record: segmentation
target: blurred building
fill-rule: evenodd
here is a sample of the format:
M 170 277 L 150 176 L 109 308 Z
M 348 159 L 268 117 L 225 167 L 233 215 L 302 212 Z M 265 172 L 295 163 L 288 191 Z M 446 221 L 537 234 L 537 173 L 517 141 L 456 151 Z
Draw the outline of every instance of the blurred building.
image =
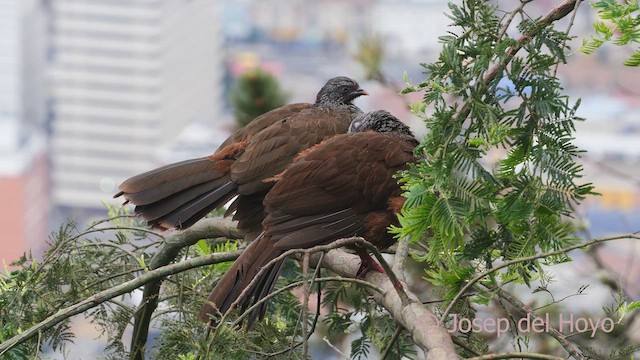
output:
M 52 0 L 51 5 L 52 16 L 51 81 L 53 196 L 54 204 L 63 209 L 100 209 L 102 201 L 109 201 L 120 181 L 165 162 L 157 156 L 163 146 L 170 145 L 183 129 L 194 122 L 212 124 L 221 112 L 221 84 L 223 72 L 218 6 L 216 1 L 202 0 L 141 0 L 119 1 L 97 0 Z
M 315 1 L 303 0 L 276 0 L 268 2 L 260 1 L 253 1 L 251 9 L 251 17 L 253 25 L 258 32 L 278 41 L 303 41 L 313 44 L 342 44 L 347 42 L 349 35 L 371 27 L 369 20 L 370 8 L 375 1 L 369 0 L 354 0 L 350 1 L 336 0 L 319 0 Z
M 0 0 L 0 202 L 0 227 L 2 231 L 0 246 L 0 272 L 3 262 L 9 263 L 30 249 L 39 252 L 47 239 L 49 215 L 49 188 L 48 184 L 46 142 L 43 135 L 39 130 L 45 122 L 46 112 L 46 88 L 43 75 L 46 56 L 46 12 L 40 0 Z

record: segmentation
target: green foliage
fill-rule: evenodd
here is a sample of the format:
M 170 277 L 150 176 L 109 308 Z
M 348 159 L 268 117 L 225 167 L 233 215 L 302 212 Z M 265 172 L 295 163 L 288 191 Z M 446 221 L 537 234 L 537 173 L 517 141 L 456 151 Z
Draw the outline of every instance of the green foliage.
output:
M 81 231 L 72 223 L 62 226 L 59 231 L 51 235 L 50 248 L 39 261 L 27 254 L 11 265 L 18 268 L 5 275 L 0 273 L 0 342 L 10 338 L 59 311 L 100 292 L 135 278 L 148 270 L 146 264 L 161 244 L 159 237 L 122 208 L 109 208 L 110 220 L 98 222 Z M 153 331 L 160 331 L 156 346 L 148 350 L 156 359 L 174 359 L 180 355 L 187 359 L 204 354 L 213 354 L 211 358 L 227 358 L 245 359 L 261 351 L 276 351 L 289 346 L 300 308 L 297 298 L 290 294 L 279 296 L 271 302 L 268 318 L 253 331 L 247 334 L 241 329 L 226 330 L 219 335 L 225 342 L 206 338 L 206 328 L 195 315 L 212 287 L 228 268 L 231 263 L 221 263 L 172 275 L 165 279 L 160 295 L 160 304 L 152 323 Z M 95 306 L 84 314 L 107 339 L 103 359 L 123 359 L 128 357 L 128 344 L 123 343 L 124 330 L 130 325 L 137 305 L 127 301 L 132 296 L 128 294 Z M 1 358 L 14 359 L 35 358 L 45 345 L 55 351 L 63 351 L 66 344 L 74 340 L 69 321 L 63 321 L 41 335 L 9 350 Z M 184 249 L 178 258 L 189 258 L 194 256 L 237 250 L 237 242 L 222 239 L 218 241 L 199 242 L 194 250 Z M 288 276 L 283 282 L 292 281 Z
M 285 104 L 288 97 L 282 90 L 276 77 L 265 71 L 259 68 L 254 68 L 246 72 L 240 76 L 230 93 L 230 99 L 233 107 L 237 125 L 239 127 L 243 127 L 256 117 Z
M 102 239 L 105 230 L 99 229 L 104 222 L 95 223 L 84 231 L 80 231 L 71 223 L 61 226 L 59 230 L 50 236 L 49 247 L 42 260 L 38 261 L 28 254 L 11 264 L 19 269 L 0 279 L 0 328 L 17 330 L 28 328 L 60 310 L 65 308 L 98 292 L 132 279 L 143 270 L 144 249 L 149 245 L 144 231 L 131 231 L 117 230 L 119 226 L 133 227 L 137 225 L 124 211 L 120 212 L 111 209 L 112 223 L 116 229 L 108 239 Z M 88 314 L 92 322 L 100 327 L 103 333 L 109 338 L 108 351 L 122 349 L 120 338 L 134 310 L 119 301 L 113 300 L 93 308 Z M 38 341 L 29 341 L 18 347 L 29 354 L 35 354 L 45 344 L 50 346 L 54 351 L 62 349 L 74 336 L 70 331 L 69 321 L 64 321 L 53 328 L 44 332 Z
M 637 0 L 628 0 L 621 2 L 614 0 L 601 0 L 590 5 L 597 10 L 598 15 L 603 21 L 594 22 L 595 35 L 583 40 L 583 44 L 580 50 L 586 54 L 590 54 L 594 52 L 604 44 L 611 41 L 614 45 L 621 46 L 640 43 L 640 6 Z M 637 49 L 623 64 L 627 66 L 640 66 L 640 49 Z
M 385 53 L 385 43 L 382 35 L 373 33 L 367 33 L 358 40 L 357 49 L 355 53 L 352 56 L 363 68 L 365 72 L 364 78 L 368 80 L 384 81 L 384 77 L 382 73 L 382 63 Z
M 391 341 L 397 325 L 388 312 L 378 305 L 367 300 L 367 295 L 362 288 L 352 283 L 336 282 L 328 284 L 323 291 L 323 305 L 329 309 L 329 314 L 322 320 L 328 327 L 329 335 L 357 333 L 358 337 L 351 343 L 350 358 L 355 359 L 366 359 L 370 357 L 374 349 L 381 353 L 388 347 L 392 347 L 386 359 L 393 359 L 412 358 L 416 353 L 416 348 L 410 338 L 400 336 L 393 345 Z
M 636 301 L 634 302 L 626 303 L 622 304 L 618 310 L 618 312 L 620 317 L 620 321 L 628 314 L 636 310 L 640 309 L 640 301 Z
M 416 114 L 423 117 L 429 132 L 417 150 L 422 160 L 405 172 L 402 179 L 408 197 L 400 221 L 402 227 L 393 230 L 400 236 L 407 236 L 430 249 L 421 260 L 429 262 L 433 269 L 426 274 L 435 284 L 451 287 L 451 297 L 459 286 L 475 275 L 474 266 L 490 267 L 495 261 L 517 259 L 566 246 L 574 240 L 573 228 L 566 218 L 571 215 L 575 205 L 592 192 L 592 184 L 579 184 L 582 168 L 576 161 L 582 152 L 572 144 L 575 121 L 583 120 L 574 115 L 580 102 L 573 103 L 562 92 L 562 88 L 552 69 L 565 61 L 567 34 L 524 17 L 517 27 L 520 33 L 527 36 L 526 42 L 512 36 L 506 30 L 505 18 L 487 1 L 467 0 L 461 6 L 450 4 L 451 18 L 456 29 L 439 39 L 443 47 L 437 62 L 423 65 L 429 77 L 418 84 L 408 86 L 403 92 L 424 91 L 423 105 L 413 109 L 433 109 L 431 114 L 424 110 Z M 508 271 L 527 283 L 538 268 L 532 262 L 513 265 Z M 520 53 L 511 52 L 518 46 L 522 47 Z

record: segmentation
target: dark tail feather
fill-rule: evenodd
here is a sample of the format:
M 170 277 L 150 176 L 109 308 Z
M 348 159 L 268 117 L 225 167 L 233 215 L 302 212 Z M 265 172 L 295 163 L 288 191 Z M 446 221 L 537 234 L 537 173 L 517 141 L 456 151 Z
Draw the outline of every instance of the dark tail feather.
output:
M 119 187 L 121 191 L 114 197 L 124 196 L 127 202 L 133 203 L 136 207 L 135 212 L 140 215 L 152 225 L 165 228 L 178 227 L 188 227 L 204 216 L 210 211 L 223 205 L 236 195 L 236 185 L 230 181 L 227 171 L 217 169 L 216 162 L 206 158 L 193 159 L 167 165 L 135 176 L 122 183 Z
M 256 193 L 257 194 L 239 196 L 233 203 L 228 213 L 235 210 L 233 218 L 234 220 L 238 221 L 238 229 L 245 233 L 258 232 L 262 229 L 262 222 L 266 216 L 264 209 L 263 201 L 267 191 Z
M 125 198 L 136 205 L 146 205 L 160 200 L 196 185 L 209 182 L 216 180 L 221 181 L 220 186 L 229 181 L 225 179 L 226 172 L 222 173 L 216 169 L 216 163 L 205 157 L 196 159 L 187 160 L 171 164 L 137 175 L 126 180 L 119 186 L 120 192 L 116 196 L 124 195 Z
M 221 279 L 210 294 L 207 302 L 203 306 L 200 312 L 200 318 L 205 322 L 209 323 L 213 314 L 228 312 L 231 306 L 264 266 L 283 252 L 283 251 L 274 249 L 270 239 L 261 234 L 241 255 Z M 252 287 L 238 303 L 240 309 L 246 309 L 263 297 L 270 293 L 282 267 L 284 261 L 280 261 L 271 265 L 260 277 Z M 263 318 L 266 307 L 264 303 L 251 313 L 249 317 L 248 327 L 251 327 L 256 318 Z
M 158 212 L 164 212 L 165 214 L 158 218 L 153 219 L 148 222 L 152 225 L 166 227 L 185 228 L 190 226 L 205 216 L 214 209 L 222 207 L 226 203 L 236 194 L 237 185 L 232 182 L 228 182 L 219 187 L 214 185 L 214 189 L 198 195 L 189 200 L 180 196 L 180 193 L 175 195 L 179 196 L 181 201 L 171 201 L 171 203 L 179 205 L 176 209 L 163 203 L 167 199 L 164 199 L 157 203 Z
M 285 261 L 283 260 L 272 265 L 270 269 L 265 272 L 257 282 L 256 294 L 251 305 L 255 304 L 256 302 L 270 294 L 273 290 L 276 281 L 279 276 Z M 260 321 L 264 318 L 269 301 L 265 301 L 250 313 L 247 322 L 247 329 L 251 330 L 256 320 Z M 244 307 L 242 311 L 246 310 Z

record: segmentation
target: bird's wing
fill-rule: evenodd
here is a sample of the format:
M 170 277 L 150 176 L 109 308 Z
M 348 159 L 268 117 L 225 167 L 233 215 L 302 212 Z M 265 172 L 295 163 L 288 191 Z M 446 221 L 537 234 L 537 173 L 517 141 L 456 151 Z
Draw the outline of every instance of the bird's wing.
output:
M 239 185 L 238 194 L 243 195 L 251 194 L 268 189 L 272 185 L 262 182 L 267 178 L 274 176 L 283 170 L 299 152 L 337 134 L 345 133 L 350 123 L 352 116 L 347 110 L 311 107 L 278 122 L 266 128 L 251 138 L 244 152 L 235 162 L 231 168 L 231 178 Z
M 399 196 L 401 191 L 394 174 L 405 167 L 408 162 L 414 161 L 413 150 L 415 143 L 408 142 L 393 134 L 368 132 L 364 133 L 339 135 L 318 145 L 306 152 L 300 157 L 279 176 L 277 182 L 264 199 L 268 215 L 264 222 L 265 230 L 278 249 L 308 247 L 328 242 L 337 238 L 351 236 L 362 232 L 366 217 L 373 211 L 386 210 L 390 196 Z
M 245 126 L 237 130 L 222 143 L 216 152 L 216 154 L 231 144 L 244 141 L 277 122 L 283 119 L 287 118 L 313 106 L 312 104 L 306 103 L 294 103 L 277 108 L 258 116 Z

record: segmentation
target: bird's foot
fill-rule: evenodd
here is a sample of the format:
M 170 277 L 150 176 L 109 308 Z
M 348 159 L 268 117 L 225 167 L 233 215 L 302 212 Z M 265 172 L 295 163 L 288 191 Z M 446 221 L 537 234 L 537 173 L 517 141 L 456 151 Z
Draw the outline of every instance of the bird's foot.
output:
M 385 271 L 368 253 L 365 249 L 361 248 L 357 248 L 356 251 L 361 259 L 361 264 L 356 274 L 356 278 L 362 279 L 370 271 L 374 270 L 381 273 L 385 273 Z

